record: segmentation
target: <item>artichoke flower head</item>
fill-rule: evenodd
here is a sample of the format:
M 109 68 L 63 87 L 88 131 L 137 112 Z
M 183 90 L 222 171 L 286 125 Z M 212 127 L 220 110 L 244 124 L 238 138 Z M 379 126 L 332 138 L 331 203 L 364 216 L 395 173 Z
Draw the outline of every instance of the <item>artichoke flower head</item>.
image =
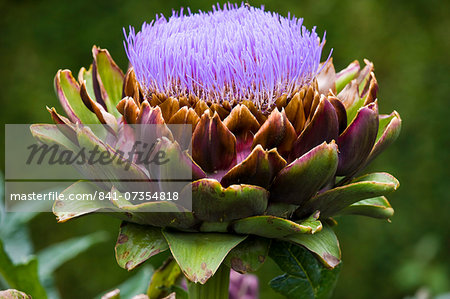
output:
M 65 138 L 75 147 L 88 142 L 101 145 L 104 151 L 116 151 L 133 138 L 125 129 L 128 125 L 161 125 L 158 145 L 180 158 L 178 167 L 192 169 L 192 179 L 187 183 L 192 196 L 192 210 L 186 210 L 173 202 L 154 201 L 134 204 L 121 201 L 94 202 L 82 205 L 77 202 L 55 203 L 53 210 L 60 222 L 94 212 L 111 211 L 123 220 L 116 248 L 116 255 L 119 265 L 131 270 L 159 252 L 169 250 L 189 281 L 205 283 L 223 262 L 241 273 L 258 270 L 268 254 L 270 243 L 280 240 L 306 248 L 328 268 L 335 268 L 340 262 L 340 251 L 337 239 L 331 227 L 336 224 L 333 216 L 350 214 L 389 219 L 394 213 L 385 196 L 400 185 L 394 177 L 386 173 L 361 174 L 365 166 L 395 140 L 400 131 L 401 119 L 396 111 L 386 116 L 378 113 L 377 94 L 378 86 L 372 63 L 366 60 L 363 67 L 356 60 L 339 72 L 335 71 L 331 56 L 321 63 L 324 39 L 302 25 L 302 18 L 286 17 L 258 8 L 228 4 L 214 6 L 211 12 L 174 12 L 170 18 L 159 16 L 136 32 L 134 28 L 125 31 L 125 50 L 130 63 L 127 71 L 123 73 L 106 50 L 94 46 L 92 67 L 79 72 L 77 80 L 68 69 L 59 71 L 55 78 L 55 89 L 67 117 L 58 114 L 54 108 L 49 110 L 55 123 L 63 125 L 64 130 L 51 128 L 47 125 L 33 125 L 32 132 L 40 141 L 61 143 Z M 80 182 L 68 188 L 66 192 L 92 192 L 97 189 L 126 191 L 126 185 L 114 184 L 110 185 Z M 170 130 L 172 124 L 191 124 L 190 155 L 177 142 L 177 133 Z M 102 124 L 108 127 L 108 137 L 101 137 L 83 127 L 83 124 Z M 133 175 L 140 180 L 152 180 L 151 173 L 133 163 Z M 152 249 L 138 254 L 136 243 Z

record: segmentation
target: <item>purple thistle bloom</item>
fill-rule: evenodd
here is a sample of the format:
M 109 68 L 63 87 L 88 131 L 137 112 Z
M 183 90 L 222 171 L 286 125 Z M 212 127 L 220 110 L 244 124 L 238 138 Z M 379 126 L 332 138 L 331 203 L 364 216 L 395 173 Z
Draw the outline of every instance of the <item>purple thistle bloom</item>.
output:
M 140 32 L 136 33 L 132 26 L 124 43 L 128 57 L 135 71 L 138 80 L 148 96 L 154 93 L 162 93 L 169 96 L 194 95 L 201 99 L 214 101 L 251 99 L 260 107 L 268 107 L 280 96 L 284 94 L 290 95 L 312 81 L 318 73 L 323 44 L 315 31 L 315 27 L 309 32 L 302 24 L 303 19 L 293 17 L 283 17 L 275 13 L 264 11 L 264 7 L 257 8 L 227 3 L 223 7 L 213 6 L 213 12 L 203 12 L 183 14 L 183 9 L 179 12 L 174 11 L 172 16 L 167 20 L 163 15 L 159 16 L 149 24 L 144 23 Z

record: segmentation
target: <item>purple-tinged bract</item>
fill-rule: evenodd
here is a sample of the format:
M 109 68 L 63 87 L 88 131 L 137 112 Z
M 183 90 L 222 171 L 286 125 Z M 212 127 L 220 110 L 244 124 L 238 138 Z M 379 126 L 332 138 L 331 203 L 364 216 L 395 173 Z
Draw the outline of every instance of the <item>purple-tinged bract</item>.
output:
M 318 72 L 323 44 L 315 31 L 308 31 L 302 24 L 303 19 L 292 17 L 283 17 L 276 13 L 264 11 L 263 7 L 257 8 L 228 3 L 221 8 L 218 4 L 211 12 L 200 12 L 193 14 L 188 8 L 188 14 L 184 15 L 183 10 L 174 13 L 168 20 L 163 16 L 158 16 L 150 24 L 144 23 L 140 32 L 136 33 L 131 26 L 125 44 L 126 52 L 139 82 L 147 94 L 160 93 L 171 96 L 194 95 L 201 99 L 215 101 L 252 99 L 257 106 L 268 107 L 280 96 L 284 94 L 291 95 L 304 85 L 312 82 Z

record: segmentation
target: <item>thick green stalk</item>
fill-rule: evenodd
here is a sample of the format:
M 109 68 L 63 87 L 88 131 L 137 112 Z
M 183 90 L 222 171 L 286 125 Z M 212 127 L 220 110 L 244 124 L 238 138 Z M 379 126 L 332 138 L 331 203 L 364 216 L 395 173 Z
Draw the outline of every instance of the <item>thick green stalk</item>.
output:
M 195 283 L 189 282 L 188 287 L 189 299 L 212 299 L 210 298 L 219 299 L 229 299 L 229 285 L 230 269 L 227 265 L 222 264 L 216 272 L 205 284 Z

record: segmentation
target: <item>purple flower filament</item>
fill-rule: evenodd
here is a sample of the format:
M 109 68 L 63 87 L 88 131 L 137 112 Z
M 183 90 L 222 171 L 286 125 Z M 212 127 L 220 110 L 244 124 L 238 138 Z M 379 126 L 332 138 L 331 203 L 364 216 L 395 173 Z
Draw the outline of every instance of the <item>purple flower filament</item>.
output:
M 272 105 L 276 98 L 284 94 L 290 95 L 306 84 L 310 84 L 318 73 L 323 45 L 314 28 L 309 32 L 302 24 L 302 19 L 281 16 L 275 13 L 264 11 L 264 7 L 258 8 L 229 4 L 213 6 L 213 11 L 193 14 L 188 8 L 188 14 L 184 16 L 183 11 L 176 12 L 167 20 L 163 15 L 159 16 L 149 24 L 145 23 L 137 34 L 132 26 L 124 42 L 127 54 L 138 80 L 148 96 L 154 93 L 162 93 L 170 96 L 195 95 L 201 99 L 215 102 L 251 99 L 258 107 L 267 107 Z

